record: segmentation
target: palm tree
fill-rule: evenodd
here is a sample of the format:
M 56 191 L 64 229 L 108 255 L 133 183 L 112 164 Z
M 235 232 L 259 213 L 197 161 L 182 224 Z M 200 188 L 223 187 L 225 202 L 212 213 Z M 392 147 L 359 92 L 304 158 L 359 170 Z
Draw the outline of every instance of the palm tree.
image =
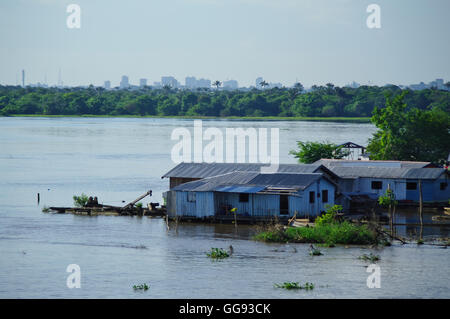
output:
M 264 80 L 259 83 L 262 88 L 265 89 L 263 88 L 269 85 L 269 84 Z
M 223 83 L 217 80 L 213 83 L 214 87 L 215 85 L 218 91 L 219 88 L 222 84 Z

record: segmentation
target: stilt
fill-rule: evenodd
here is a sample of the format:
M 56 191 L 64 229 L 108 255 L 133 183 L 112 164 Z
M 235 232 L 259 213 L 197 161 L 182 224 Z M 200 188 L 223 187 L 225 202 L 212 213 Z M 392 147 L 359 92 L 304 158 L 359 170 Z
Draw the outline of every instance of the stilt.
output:
M 418 183 L 419 187 L 419 210 L 420 228 L 420 240 L 422 240 L 423 234 L 423 200 L 422 187 L 422 183 L 420 179 Z

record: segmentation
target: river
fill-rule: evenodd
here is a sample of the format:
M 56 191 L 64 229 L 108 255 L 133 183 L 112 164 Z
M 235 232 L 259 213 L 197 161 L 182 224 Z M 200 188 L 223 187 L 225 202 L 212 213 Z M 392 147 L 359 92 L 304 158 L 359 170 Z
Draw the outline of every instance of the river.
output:
M 116 205 L 132 200 L 149 189 L 153 190 L 153 197 L 144 201 L 162 202 L 162 194 L 168 187 L 168 181 L 160 177 L 175 165 L 171 159 L 171 150 L 175 142 L 170 137 L 175 128 L 193 128 L 193 121 L 182 119 L 95 118 L 0 118 L 0 298 L 385 298 L 450 298 L 449 250 L 427 245 L 399 245 L 375 249 L 360 247 L 321 248 L 324 256 L 312 257 L 308 254 L 309 244 L 266 244 L 251 240 L 255 227 L 239 225 L 237 229 L 230 225 L 172 224 L 168 231 L 162 219 L 142 217 L 93 217 L 41 213 L 43 206 L 72 206 L 72 195 L 83 193 L 98 196 L 100 202 Z M 280 128 L 280 163 L 295 163 L 295 158 L 288 154 L 298 140 L 366 143 L 375 129 L 371 124 L 321 122 L 257 121 L 237 121 L 203 120 L 203 127 L 232 128 Z M 366 272 L 367 264 L 357 257 L 371 252 L 380 255 L 380 288 L 368 288 L 366 281 L 370 273 Z M 284 281 L 312 282 L 317 286 L 311 291 L 286 291 L 273 286 Z M 68 289 L 66 282 L 69 273 L 65 270 L 70 263 L 79 265 L 81 272 L 81 288 Z M 213 247 L 227 248 L 231 245 L 235 249 L 230 259 L 213 262 L 205 254 Z M 135 292 L 132 285 L 148 283 L 151 289 L 144 292 Z M 448 234 L 448 228 L 444 226 L 439 230 Z M 40 192 L 40 204 L 36 202 Z

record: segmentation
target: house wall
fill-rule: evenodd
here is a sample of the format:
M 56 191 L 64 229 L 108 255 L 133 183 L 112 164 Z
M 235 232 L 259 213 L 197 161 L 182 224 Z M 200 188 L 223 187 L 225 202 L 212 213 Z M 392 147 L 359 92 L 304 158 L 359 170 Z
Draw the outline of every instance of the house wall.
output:
M 195 192 L 195 202 L 188 202 L 189 192 L 177 191 L 172 197 L 176 203 L 175 214 L 179 216 L 190 216 L 199 218 L 212 216 L 222 213 L 233 208 L 237 208 L 237 214 L 245 216 L 271 216 L 292 217 L 297 211 L 297 217 L 311 217 L 316 216 L 326 209 L 327 204 L 334 205 L 335 199 L 335 185 L 324 179 L 320 179 L 303 191 L 298 192 L 295 196 L 288 196 L 288 201 L 289 209 L 288 214 L 280 215 L 280 195 L 276 194 L 249 194 L 249 198 L 248 202 L 239 202 L 239 193 L 211 192 Z M 328 190 L 328 202 L 324 203 L 322 197 L 322 190 Z M 309 192 L 314 192 L 315 200 L 313 204 L 309 203 Z
M 391 188 L 394 192 L 397 200 L 404 200 L 419 201 L 419 194 L 418 179 L 387 179 L 365 178 L 359 178 L 359 185 L 356 185 L 357 191 L 364 193 L 372 193 L 378 196 L 384 195 L 387 189 L 389 183 Z M 444 175 L 443 177 L 435 180 L 422 180 L 422 189 L 423 201 L 444 201 L 450 199 L 450 187 L 448 187 L 444 190 L 440 190 L 440 184 L 447 182 L 447 180 Z M 382 189 L 378 190 L 372 189 L 371 185 L 372 181 L 382 181 Z M 417 183 L 417 188 L 414 190 L 408 190 L 406 186 L 408 182 L 412 182 Z
M 297 211 L 297 217 L 305 217 L 316 216 L 326 209 L 325 205 L 334 205 L 335 201 L 335 185 L 322 178 L 317 182 L 312 184 L 304 191 L 300 191 L 294 196 L 288 196 L 288 201 L 289 209 L 288 214 L 280 215 L 280 195 L 274 194 L 249 194 L 249 201 L 244 203 L 239 202 L 239 194 L 235 193 L 215 193 L 215 198 L 216 212 L 221 212 L 225 211 L 225 205 L 228 209 L 237 208 L 237 214 L 251 216 L 287 216 L 292 217 Z M 328 190 L 328 202 L 324 203 L 322 199 L 322 190 Z M 313 204 L 309 203 L 309 192 L 314 191 L 315 201 Z M 316 196 L 320 192 L 320 197 Z
M 450 180 L 444 176 L 440 177 L 442 178 L 437 179 L 433 185 L 433 192 L 434 196 L 433 197 L 435 201 L 446 201 L 450 200 Z M 447 187 L 443 190 L 440 189 L 440 184 L 442 183 L 446 183 Z
M 191 202 L 188 201 L 188 192 L 178 191 L 176 193 L 176 216 L 190 216 L 200 218 L 206 217 L 214 215 L 214 196 L 212 192 L 195 192 L 195 201 Z

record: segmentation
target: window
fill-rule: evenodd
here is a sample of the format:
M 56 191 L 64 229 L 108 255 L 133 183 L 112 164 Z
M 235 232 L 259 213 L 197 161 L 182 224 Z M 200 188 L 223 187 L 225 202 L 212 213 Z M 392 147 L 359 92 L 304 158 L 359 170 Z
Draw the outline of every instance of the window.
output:
M 280 195 L 280 215 L 287 215 L 289 212 L 289 203 L 288 196 L 286 195 Z
M 371 186 L 372 189 L 382 189 L 382 181 L 372 181 Z
M 449 184 L 445 182 L 441 182 L 440 185 L 440 190 L 445 190 L 447 187 L 448 185 Z
M 249 200 L 249 194 L 247 193 L 240 193 L 239 196 L 239 202 L 248 202 Z
M 417 183 L 413 182 L 407 182 L 406 185 L 406 189 L 409 190 L 416 190 L 417 188 Z
M 322 201 L 323 203 L 327 203 L 328 201 L 328 190 L 322 190 Z
M 194 192 L 188 192 L 187 199 L 188 202 L 196 202 L 196 193 Z
M 311 191 L 310 193 L 309 191 L 309 203 L 314 203 L 315 201 L 315 192 Z

